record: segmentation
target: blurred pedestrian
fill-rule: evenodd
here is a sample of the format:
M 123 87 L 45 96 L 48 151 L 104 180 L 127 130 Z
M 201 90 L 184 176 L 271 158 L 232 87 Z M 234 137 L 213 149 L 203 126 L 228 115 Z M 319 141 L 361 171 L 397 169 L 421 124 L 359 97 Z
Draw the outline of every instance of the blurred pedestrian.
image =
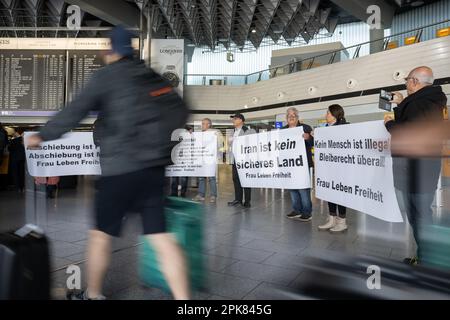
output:
M 113 29 L 110 36 L 112 49 L 105 57 L 106 66 L 96 72 L 80 94 L 42 129 L 39 134 L 29 138 L 28 145 L 37 147 L 41 142 L 56 139 L 73 128 L 92 111 L 100 112 L 102 120 L 102 133 L 100 141 L 100 155 L 102 174 L 96 195 L 96 228 L 90 232 L 87 253 L 87 290 L 77 293 L 68 293 L 68 299 L 77 300 L 98 300 L 106 298 L 102 295 L 103 281 L 109 264 L 111 252 L 111 237 L 116 237 L 120 235 L 123 218 L 129 212 L 141 212 L 144 233 L 155 249 L 163 273 L 176 299 L 188 299 L 190 295 L 186 264 L 184 254 L 174 237 L 167 232 L 164 211 L 164 184 L 165 166 L 171 163 L 170 157 L 172 148 L 171 135 L 174 130 L 184 125 L 188 115 L 188 109 L 181 98 L 166 80 L 133 57 L 132 39 L 133 35 L 122 27 L 118 26 Z
M 23 131 L 14 130 L 12 139 L 11 139 L 9 144 L 9 148 L 10 176 L 11 174 L 13 184 L 17 191 L 22 192 L 24 191 L 25 181 L 25 160 L 26 162 L 25 149 L 23 139 Z

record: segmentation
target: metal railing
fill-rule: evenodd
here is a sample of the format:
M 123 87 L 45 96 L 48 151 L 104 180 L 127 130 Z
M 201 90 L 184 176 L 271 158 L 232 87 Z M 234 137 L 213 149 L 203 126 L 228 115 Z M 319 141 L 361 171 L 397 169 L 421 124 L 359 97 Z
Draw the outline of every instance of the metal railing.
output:
M 293 61 L 287 64 L 270 68 L 257 72 L 245 75 L 227 74 L 189 74 L 185 75 L 185 85 L 228 85 L 245 85 L 255 83 L 277 77 L 302 71 L 347 60 L 354 59 L 371 54 L 371 46 L 380 48 L 375 52 L 390 50 L 407 45 L 436 38 L 436 30 L 450 26 L 450 20 L 448 19 L 440 22 L 420 27 L 378 39 L 362 43 L 297 61 Z

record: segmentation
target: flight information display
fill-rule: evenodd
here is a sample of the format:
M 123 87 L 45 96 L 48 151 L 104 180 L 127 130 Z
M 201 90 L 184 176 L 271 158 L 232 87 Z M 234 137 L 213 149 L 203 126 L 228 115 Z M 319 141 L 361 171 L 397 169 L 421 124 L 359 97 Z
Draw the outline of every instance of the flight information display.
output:
M 22 111 L 26 110 L 39 111 L 55 111 L 59 110 L 64 106 L 65 98 L 66 56 L 66 51 L 56 51 L 44 50 L 40 51 L 28 50 L 0 50 L 0 111 Z
M 102 51 L 94 51 L 91 50 L 87 51 L 69 51 L 69 74 L 68 78 L 69 82 L 68 89 L 69 87 L 68 97 L 69 102 L 81 91 L 91 78 L 94 72 L 105 65 L 102 57 L 104 52 Z

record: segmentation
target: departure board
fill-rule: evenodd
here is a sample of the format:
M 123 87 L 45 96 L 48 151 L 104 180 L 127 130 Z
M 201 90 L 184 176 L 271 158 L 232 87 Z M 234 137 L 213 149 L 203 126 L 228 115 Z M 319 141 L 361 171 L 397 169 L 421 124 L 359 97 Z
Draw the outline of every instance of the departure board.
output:
M 23 110 L 44 111 L 53 111 L 61 109 L 64 105 L 65 95 L 66 55 L 65 51 L 52 51 L 14 50 L 0 50 L 0 110 L 23 111 Z
M 104 66 L 102 55 L 102 51 L 91 51 L 69 51 L 69 74 L 68 78 L 69 82 L 68 89 L 69 87 L 68 97 L 70 101 L 81 91 L 91 78 L 94 72 L 100 68 Z

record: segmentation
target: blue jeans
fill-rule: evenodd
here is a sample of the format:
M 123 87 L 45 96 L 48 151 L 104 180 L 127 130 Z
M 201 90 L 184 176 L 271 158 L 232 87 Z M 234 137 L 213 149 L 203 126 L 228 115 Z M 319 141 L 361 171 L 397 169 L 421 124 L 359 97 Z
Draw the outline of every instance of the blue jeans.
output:
M 210 195 L 214 197 L 217 197 L 217 190 L 216 177 L 210 177 L 206 178 L 204 177 L 200 177 L 199 180 L 199 194 L 201 197 L 205 197 L 206 193 L 206 179 L 209 179 L 210 191 Z
M 422 253 L 421 243 L 425 236 L 423 229 L 433 223 L 432 212 L 431 206 L 435 195 L 434 193 L 410 193 L 396 189 L 397 200 L 401 211 L 405 213 L 412 228 L 414 237 L 417 244 L 417 258 L 420 260 Z
M 312 214 L 311 189 L 301 189 L 297 190 L 289 190 L 293 206 L 293 210 L 297 213 L 302 214 L 306 216 L 311 216 Z

